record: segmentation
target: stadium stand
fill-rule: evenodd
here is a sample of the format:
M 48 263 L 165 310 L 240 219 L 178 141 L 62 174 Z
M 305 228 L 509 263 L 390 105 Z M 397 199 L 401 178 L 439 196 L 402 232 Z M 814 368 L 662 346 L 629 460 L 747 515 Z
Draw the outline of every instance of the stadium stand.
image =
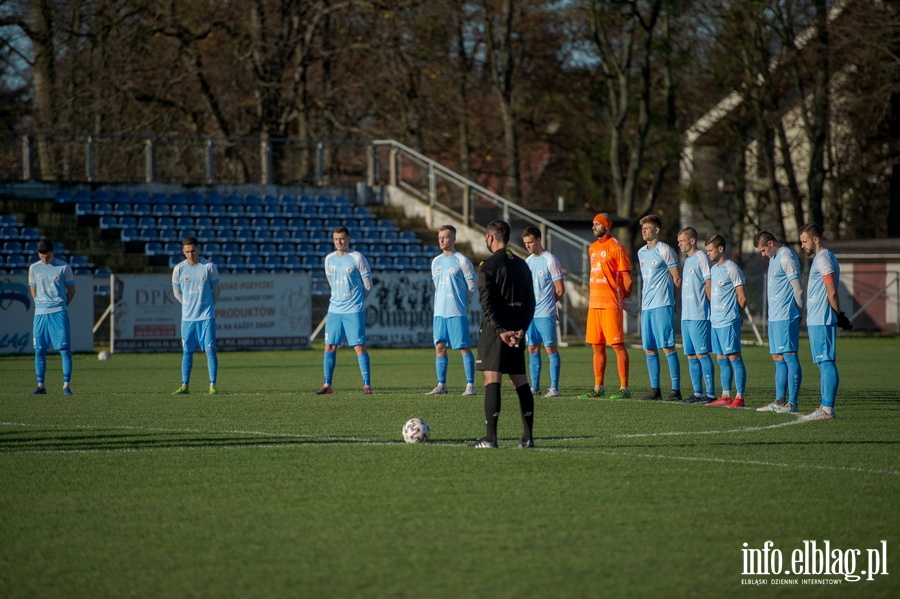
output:
M 65 239 L 77 248 L 77 252 L 57 251 L 80 273 L 108 273 L 113 257 L 117 264 L 127 263 L 140 272 L 159 272 L 183 260 L 179 241 L 185 236 L 196 236 L 205 244 L 204 254 L 213 258 L 225 273 L 307 271 L 321 278 L 322 258 L 333 250 L 331 231 L 335 226 L 346 225 L 354 238 L 354 247 L 367 256 L 374 271 L 429 271 L 431 259 L 440 251 L 436 246 L 424 245 L 413 231 L 402 231 L 389 219 L 380 219 L 366 207 L 353 206 L 347 198 L 339 195 L 289 195 L 237 194 L 159 193 L 112 191 L 60 191 L 55 194 L 54 203 L 76 218 L 79 237 Z M 10 214 L 0 217 L 0 270 L 7 272 L 23 271 L 37 258 L 33 247 L 43 234 L 34 227 L 27 227 Z M 63 235 L 52 227 L 46 234 L 56 240 Z M 104 249 L 85 247 L 84 236 L 91 237 L 90 246 L 103 245 Z M 119 254 L 106 260 L 105 254 Z

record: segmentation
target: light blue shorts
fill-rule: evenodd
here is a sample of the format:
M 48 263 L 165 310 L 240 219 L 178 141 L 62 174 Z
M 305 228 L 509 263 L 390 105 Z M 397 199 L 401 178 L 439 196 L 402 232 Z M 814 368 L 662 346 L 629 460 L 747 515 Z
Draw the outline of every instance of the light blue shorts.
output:
M 674 307 L 669 306 L 641 311 L 641 330 L 643 349 L 648 350 L 656 350 L 675 346 L 674 321 Z
M 711 350 L 710 320 L 682 320 L 681 325 L 684 353 L 686 355 L 701 355 L 708 354 Z
M 797 352 L 799 347 L 799 327 L 800 319 L 796 318 L 791 320 L 771 321 L 768 324 L 768 330 L 770 354 L 780 354 Z
M 741 353 L 741 325 L 740 320 L 735 320 L 732 325 L 719 328 L 713 327 L 711 330 L 711 339 L 713 352 L 718 355 L 728 355 Z
M 34 316 L 33 327 L 33 346 L 36 351 L 45 351 L 51 348 L 58 350 L 69 349 L 71 344 L 70 326 L 67 311 L 62 310 L 48 314 L 39 314 Z
M 362 311 L 353 313 L 335 313 L 329 312 L 326 319 L 325 334 L 324 340 L 326 344 L 340 346 L 346 336 L 347 344 L 351 347 L 355 347 L 361 345 L 365 345 L 367 341 L 366 334 L 366 328 L 365 313 Z
M 210 319 L 197 321 L 182 321 L 182 344 L 184 352 L 192 353 L 196 350 L 198 346 L 204 351 L 216 351 L 216 333 L 215 318 Z
M 455 349 L 462 349 L 471 347 L 470 334 L 468 320 L 467 316 L 449 317 L 434 316 L 433 321 L 433 344 L 436 346 L 439 342 L 443 342 L 449 347 Z
M 526 344 L 529 346 L 536 346 L 543 343 L 545 347 L 555 347 L 558 343 L 556 319 L 548 317 L 537 317 L 533 319 L 526 332 Z
M 827 361 L 836 361 L 836 333 L 837 327 L 832 325 L 814 325 L 807 327 L 811 352 L 813 360 L 816 364 Z

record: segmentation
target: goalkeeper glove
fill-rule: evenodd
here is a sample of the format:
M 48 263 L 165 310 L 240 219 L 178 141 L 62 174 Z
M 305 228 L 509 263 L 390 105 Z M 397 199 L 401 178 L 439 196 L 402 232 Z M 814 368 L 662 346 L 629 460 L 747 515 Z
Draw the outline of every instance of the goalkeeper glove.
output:
M 854 327 L 850 320 L 845 314 L 844 312 L 839 312 L 837 318 L 837 325 L 844 330 L 850 330 Z

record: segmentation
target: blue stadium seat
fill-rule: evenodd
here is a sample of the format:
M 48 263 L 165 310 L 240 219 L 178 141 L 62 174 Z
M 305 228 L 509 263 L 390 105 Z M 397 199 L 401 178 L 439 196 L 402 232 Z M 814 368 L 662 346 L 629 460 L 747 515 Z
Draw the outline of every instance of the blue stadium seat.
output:
M 63 257 L 61 256 L 67 252 L 62 242 L 58 241 L 53 241 L 52 246 L 53 244 L 54 252 L 59 257 Z
M 86 256 L 79 254 L 75 254 L 70 257 L 69 264 L 74 268 L 93 268 L 93 265 Z
M 69 203 L 72 201 L 71 194 L 67 191 L 60 190 L 56 192 L 55 197 L 55 202 L 60 203 Z
M 282 242 L 278 241 L 277 244 L 277 254 L 284 256 L 291 256 L 296 254 L 296 243 L 292 242 Z
M 131 203 L 130 197 L 128 193 L 122 191 L 114 192 L 110 201 L 113 203 Z
M 241 248 L 239 243 L 232 241 L 222 243 L 222 254 L 226 256 L 240 255 L 241 251 Z
M 106 203 L 112 201 L 112 197 L 110 193 L 105 191 L 98 191 L 93 194 L 92 201 L 96 203 L 101 202 Z
M 298 256 L 285 256 L 283 259 L 283 267 L 287 269 L 293 270 L 297 270 L 303 267 L 302 259 Z
M 99 216 L 108 215 L 115 215 L 114 205 L 110 203 L 94 203 L 91 207 L 91 213 Z
M 258 256 L 252 256 L 247 258 L 246 267 L 252 270 L 260 270 L 266 267 L 262 257 Z
M 185 259 L 183 256 L 171 255 L 168 262 L 168 267 L 173 270 L 177 265 Z
M 131 197 L 131 203 L 136 204 L 150 204 L 150 196 L 145 192 L 135 192 Z
M 149 199 L 149 203 L 154 204 L 162 204 L 169 205 L 169 200 L 168 195 L 164 193 L 153 193 Z
M 166 241 L 161 237 L 159 229 L 153 227 L 148 227 L 144 228 L 139 228 L 137 238 L 129 240 L 132 241 L 140 241 L 144 242 L 155 241 Z
M 263 242 L 259 244 L 258 251 L 260 255 L 264 256 L 269 256 L 280 255 L 278 245 L 272 242 Z
M 29 266 L 27 259 L 21 254 L 11 254 L 6 256 L 6 268 L 25 268 Z
M 400 239 L 404 241 L 413 242 L 417 242 L 418 239 L 415 233 L 411 231 L 402 231 L 400 234 Z
M 89 191 L 78 191 L 70 198 L 69 202 L 76 202 L 74 203 L 83 202 L 87 202 L 91 201 L 91 195 Z
M 171 204 L 171 212 L 172 216 L 192 216 L 193 212 L 187 202 L 176 202 Z
M 133 204 L 120 202 L 112 205 L 112 213 L 117 216 L 132 216 L 136 215 L 135 209 Z
M 337 206 L 349 206 L 350 204 L 349 199 L 343 196 L 336 196 L 333 200 L 334 204 Z
M 11 240 L 7 241 L 4 241 L 2 245 L 0 245 L 0 253 L 7 254 L 21 254 L 25 252 L 22 242 L 15 240 Z
M 276 268 L 282 268 L 284 265 L 284 258 L 279 255 L 268 255 L 263 257 L 263 265 L 267 268 L 271 269 Z
M 176 225 L 175 217 L 168 216 L 157 217 L 157 226 L 160 228 L 184 228 Z M 192 228 L 193 223 L 189 224 Z
M 130 216 L 124 216 L 118 217 L 118 228 L 137 228 L 137 218 L 129 215 Z
M 164 242 L 164 253 L 167 254 L 183 256 L 180 240 L 176 241 Z
M 85 216 L 90 214 L 94 214 L 94 204 L 91 202 L 80 202 L 75 205 L 75 216 Z
M 119 228 L 118 220 L 115 216 L 109 215 L 105 215 L 100 217 L 99 222 L 99 227 L 101 230 L 114 229 Z
M 241 244 L 241 254 L 245 256 L 250 256 L 259 254 L 259 245 L 253 241 L 249 241 Z
M 138 218 L 137 225 L 138 228 L 151 228 L 157 226 L 157 222 L 155 217 L 151 216 L 142 216 Z
M 22 227 L 20 234 L 20 239 L 25 240 L 33 239 L 34 240 L 40 240 L 42 237 L 40 233 L 36 228 L 30 227 Z
M 151 203 L 150 213 L 155 216 L 171 216 L 172 214 L 170 205 L 165 203 Z
M 208 208 L 208 212 L 209 216 L 216 217 L 223 216 L 226 212 L 224 200 L 220 194 L 211 194 L 207 197 L 205 202 Z
M 145 255 L 149 256 L 166 255 L 164 249 L 164 245 L 160 242 L 154 241 L 152 242 L 147 242 L 145 246 Z
M 196 226 L 196 222 L 193 217 L 185 216 L 176 218 L 171 226 L 173 226 L 180 229 L 193 228 Z
M 83 267 L 79 268 L 73 268 L 73 274 L 77 276 L 93 276 L 93 272 L 91 268 Z
M 210 217 L 206 216 L 204 217 L 197 217 L 195 220 L 194 218 L 196 227 L 202 231 L 204 235 L 211 235 L 218 230 L 213 219 Z
M 218 242 L 208 242 L 203 244 L 202 253 L 207 256 L 219 256 L 223 254 L 222 244 Z
M 190 206 L 190 210 L 189 214 L 195 217 L 204 216 L 210 216 L 210 206 L 204 203 L 195 203 Z

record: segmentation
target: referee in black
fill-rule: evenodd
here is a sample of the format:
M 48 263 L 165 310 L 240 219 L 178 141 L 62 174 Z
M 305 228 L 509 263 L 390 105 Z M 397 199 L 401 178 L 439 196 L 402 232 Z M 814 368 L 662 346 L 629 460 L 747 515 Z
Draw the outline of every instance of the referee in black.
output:
M 527 381 L 524 355 L 526 350 L 525 333 L 533 318 L 535 302 L 531 271 L 524 260 L 513 254 L 507 246 L 510 238 L 510 227 L 504 220 L 494 220 L 486 228 L 486 244 L 492 254 L 480 267 L 478 279 L 483 315 L 475 369 L 483 371 L 485 392 L 484 403 L 486 430 L 485 436 L 473 444 L 473 448 L 497 448 L 497 425 L 501 408 L 501 386 L 502 374 L 508 374 L 519 398 L 523 424 L 523 432 L 518 448 L 534 448 L 532 434 L 534 399 Z

